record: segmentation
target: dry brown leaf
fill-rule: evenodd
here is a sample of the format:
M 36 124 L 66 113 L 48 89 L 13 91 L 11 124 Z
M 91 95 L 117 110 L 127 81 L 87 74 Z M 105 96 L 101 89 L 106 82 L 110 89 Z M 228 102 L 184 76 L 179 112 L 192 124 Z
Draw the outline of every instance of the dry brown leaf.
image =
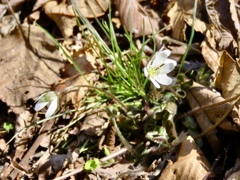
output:
M 205 2 L 208 15 L 211 21 L 214 24 L 214 28 L 212 32 L 216 41 L 217 47 L 218 50 L 222 50 L 227 48 L 232 44 L 235 48 L 236 44 L 237 36 L 237 32 L 235 28 L 234 27 L 234 23 L 231 17 L 230 8 L 229 10 L 230 5 L 228 0 L 206 0 Z
M 208 105 L 212 105 L 218 103 L 219 103 L 225 100 L 220 94 L 212 91 L 212 90 L 197 83 L 194 83 L 192 87 L 189 89 L 189 93 L 191 93 L 191 94 L 197 102 L 200 108 L 201 107 Z M 207 108 L 203 110 L 206 114 L 208 118 L 212 123 L 216 123 L 218 119 L 222 117 L 225 113 L 227 110 L 231 108 L 231 104 L 230 102 L 226 102 L 226 103 Z M 220 125 L 221 128 L 225 130 L 234 131 L 239 131 L 239 129 L 233 125 L 232 125 L 230 121 L 226 120 L 221 124 Z M 196 108 L 198 108 L 191 105 L 191 99 L 188 98 L 189 101 L 192 109 Z M 238 117 L 234 117 L 230 114 L 230 115 L 232 118 L 236 118 Z
M 27 109 L 20 114 L 19 115 L 16 121 L 15 132 L 19 134 L 16 136 L 14 144 L 16 148 L 14 158 L 13 156 L 13 160 L 17 159 L 21 159 L 28 147 L 28 144 L 29 142 L 33 137 L 36 133 L 38 129 L 36 125 L 32 125 L 31 127 L 31 123 L 33 123 L 33 116 Z M 29 126 L 30 126 L 30 127 L 26 129 L 22 131 L 20 131 L 26 127 L 27 126 Z
M 89 115 L 84 119 L 84 121 L 80 130 L 85 132 L 84 133 L 88 136 L 101 136 L 104 132 L 108 128 L 109 122 L 105 120 L 106 118 L 107 120 L 108 116 L 104 111 L 97 112 L 99 111 L 99 109 L 95 109 L 93 113 Z
M 75 0 L 77 6 L 83 15 L 87 18 L 91 18 L 98 17 L 104 15 L 108 8 L 108 0 Z M 74 11 L 72 6 L 68 0 L 62 0 L 59 4 L 59 1 L 55 0 L 54 0 L 47 3 L 44 8 L 47 15 L 51 14 L 62 15 L 70 16 L 74 17 L 75 15 Z M 93 11 L 94 13 L 94 14 L 92 13 Z
M 235 163 L 231 169 L 227 170 L 227 172 L 225 174 L 225 179 L 228 180 L 238 180 L 240 176 L 240 169 L 239 171 L 240 159 L 238 158 L 237 157 Z
M 103 179 L 120 179 L 122 178 L 117 178 L 119 174 L 126 172 L 128 173 L 125 175 L 126 179 L 135 179 L 139 172 L 139 175 L 141 172 L 144 173 L 144 171 L 139 171 L 138 169 L 140 168 L 135 168 L 134 167 L 135 171 L 131 173 L 131 169 L 133 168 L 133 162 L 118 162 L 116 164 L 106 168 L 102 167 L 98 167 L 94 172 L 95 173 Z
M 134 37 L 139 37 L 144 35 L 148 35 L 154 33 L 159 30 L 158 24 L 158 20 L 152 18 L 148 15 L 143 7 L 139 4 L 137 0 L 116 0 L 115 3 L 117 8 L 119 12 L 120 18 L 122 24 L 128 31 L 133 33 L 134 35 Z
M 22 131 L 16 136 L 14 144 L 15 148 L 15 152 L 13 157 L 12 159 L 13 163 L 18 160 L 21 160 L 24 155 L 24 154 L 28 149 L 28 144 L 29 142 L 36 133 L 37 129 L 36 126 L 30 126 L 30 127 Z M 32 115 L 28 110 L 23 112 L 18 116 L 17 121 L 15 128 L 16 133 L 18 132 L 27 126 L 29 126 L 32 122 L 33 115 Z M 1 178 L 4 179 L 6 179 L 6 177 L 10 177 L 10 175 L 11 171 L 17 173 L 18 171 L 16 170 L 12 171 L 13 169 L 14 168 L 10 165 L 11 166 L 6 167 L 1 174 Z M 22 167 L 23 169 L 28 170 L 28 168 L 23 166 L 23 168 L 22 165 L 22 164 L 15 163 L 15 166 L 20 167 L 18 168 Z
M 240 32 L 240 24 L 239 20 L 240 16 L 240 12 L 239 5 L 240 1 L 238 0 L 229 0 L 230 5 L 230 9 L 231 17 L 234 23 L 235 27 L 235 29 L 238 31 L 236 32 Z
M 77 25 L 77 24 L 74 11 L 72 6 L 69 1 L 65 0 L 62 0 L 59 4 L 57 0 L 47 2 L 44 7 L 44 10 L 47 15 L 55 22 L 61 31 L 64 37 L 68 37 L 72 35 L 73 33 L 73 27 Z M 104 15 L 108 8 L 108 0 L 76 0 L 76 4 L 79 9 L 83 15 L 87 18 L 91 18 L 98 17 Z M 92 11 L 93 12 L 95 13 L 93 15 Z
M 209 67 L 212 69 L 214 73 L 216 73 L 218 69 L 219 65 L 219 64 L 218 60 L 220 56 L 220 52 L 215 50 L 215 49 L 211 48 L 214 47 L 210 45 L 208 40 L 207 42 L 206 39 L 201 43 L 201 51 L 204 58 Z
M 43 31 L 38 28 L 34 26 L 22 26 L 23 31 L 26 38 L 28 42 L 25 42 L 21 34 L 17 29 L 11 35 L 7 36 L 1 40 L 1 43 L 5 45 L 0 48 L 1 63 L 0 70 L 1 81 L 0 92 L 1 90 L 0 99 L 8 104 L 15 113 L 19 114 L 23 111 L 24 107 L 24 103 L 29 99 L 36 97 L 50 88 L 50 85 L 59 80 L 59 69 L 63 67 L 63 63 L 60 56 L 58 49 L 54 43 Z
M 76 149 L 72 151 L 68 151 L 68 153 L 66 154 L 52 154 L 50 149 L 48 149 L 41 157 L 36 164 L 35 173 L 37 173 L 39 179 L 47 179 L 51 176 L 55 175 L 57 172 L 62 171 L 71 163 L 73 163 L 78 160 L 77 159 L 79 155 L 79 149 Z
M 238 180 L 240 176 L 240 171 L 236 171 L 238 172 L 235 172 L 229 176 L 226 180 Z
M 187 91 L 187 98 L 190 105 L 192 109 L 199 108 L 207 105 L 211 105 L 224 101 L 225 99 L 221 97 L 218 93 L 216 93 L 205 87 L 197 83 L 194 83 L 192 87 Z M 232 103 L 228 102 L 227 103 L 215 106 L 208 108 L 204 108 L 203 110 L 197 111 L 194 114 L 196 120 L 202 131 L 206 130 L 218 121 L 225 113 L 230 107 L 231 109 L 231 104 Z M 206 136 L 209 143 L 215 153 L 219 152 L 220 143 L 217 137 L 216 136 L 216 130 L 214 130 L 209 133 Z M 239 132 L 240 130 L 237 126 L 233 124 L 230 120 L 226 119 L 218 126 L 224 130 L 229 131 L 235 131 Z M 239 119 L 239 115 L 234 112 L 233 110 L 231 114 L 234 121 L 238 122 Z
M 34 142 L 32 146 L 28 149 L 25 150 L 28 150 L 24 157 L 21 159 L 20 163 L 18 163 L 20 166 L 28 171 L 32 171 L 31 170 L 29 162 L 30 157 L 35 154 L 35 153 L 41 142 L 44 138 L 48 132 L 52 127 L 54 123 L 54 120 L 50 120 L 46 122 L 42 125 L 42 126 L 39 132 L 38 131 L 39 135 L 37 138 Z M 6 168 L 3 170 L 10 173 L 6 174 L 8 173 L 4 173 L 3 172 L 4 176 L 3 178 L 6 179 L 6 177 L 13 179 L 17 179 L 15 178 L 19 175 L 19 171 L 15 169 L 15 170 L 12 171 L 12 167 L 10 166 Z M 17 158 L 16 156 L 15 158 Z M 0 176 L 2 177 L 2 175 Z
M 79 87 L 82 85 L 92 85 L 98 80 L 99 76 L 98 74 L 94 73 L 88 73 L 90 74 L 85 74 L 84 77 L 80 75 L 73 76 L 73 77 L 62 80 L 55 84 L 52 88 L 56 91 L 64 91 L 64 89 L 69 88 L 69 90 L 72 92 L 68 92 L 61 100 L 62 103 L 65 104 L 70 101 L 71 101 L 76 108 L 76 109 L 78 108 L 80 104 L 78 103 L 86 96 L 86 92 L 87 94 L 89 88 L 85 87 Z
M 215 86 L 221 90 L 224 98 L 230 98 L 240 94 L 240 69 L 239 64 L 235 61 L 233 59 L 226 51 L 224 51 L 221 56 L 219 60 L 218 72 L 216 76 Z
M 186 139 L 182 142 L 176 163 L 169 160 L 167 167 L 163 170 L 163 171 L 159 179 L 160 180 L 167 180 L 165 179 L 171 180 L 180 179 L 199 180 L 204 178 L 204 177 L 207 173 L 210 167 L 210 165 L 206 158 L 202 152 L 195 143 L 193 139 L 189 136 L 185 138 Z
M 194 2 L 193 0 L 179 0 L 175 2 L 174 3 L 172 8 L 168 11 L 167 15 L 170 19 L 170 24 L 172 27 L 172 37 L 175 39 L 181 40 L 186 40 L 185 34 L 186 26 L 187 28 L 186 23 L 190 26 L 192 26 L 192 25 Z M 207 30 L 208 26 L 209 25 L 199 19 L 201 19 L 201 12 L 200 14 L 201 7 L 201 3 L 202 2 L 198 1 L 198 9 L 196 15 L 196 20 L 194 25 L 194 29 L 199 32 L 203 33 Z M 172 6 L 172 4 L 169 5 Z
M 8 0 L 9 5 L 11 6 L 14 11 L 18 9 L 19 9 L 19 7 L 26 1 L 24 0 Z M 9 6 L 5 3 L 8 1 L 1 1 L 0 8 L 0 17 L 1 17 L 6 13 L 9 8 Z
M 202 131 L 204 131 L 206 130 L 214 124 L 208 119 L 208 118 L 206 113 L 204 112 L 199 111 L 199 112 L 194 113 L 194 115 L 198 124 Z M 219 153 L 220 145 L 220 143 L 216 135 L 217 131 L 215 130 L 214 130 L 206 135 L 207 140 L 209 143 L 212 149 L 215 154 Z M 193 93 L 191 93 L 191 88 L 187 93 L 187 99 L 192 109 L 193 109 L 197 108 L 201 106 L 197 100 L 196 101 L 195 97 Z
M 81 55 L 83 56 L 78 56 L 74 57 L 74 56 L 72 57 L 76 64 L 79 66 L 83 73 L 89 73 L 93 72 L 94 68 L 93 67 L 90 63 L 91 62 L 87 61 L 87 56 L 85 55 Z M 76 70 L 76 68 L 71 64 L 67 64 L 64 69 L 64 75 L 67 77 L 72 77 L 80 73 Z
M 0 25 L 0 34 L 4 36 L 6 36 L 6 35 L 11 33 L 15 28 L 17 25 L 16 18 L 18 21 L 19 22 L 20 22 L 19 18 L 19 14 L 21 13 L 14 13 L 15 19 L 11 13 L 11 15 L 7 15 L 1 18 Z

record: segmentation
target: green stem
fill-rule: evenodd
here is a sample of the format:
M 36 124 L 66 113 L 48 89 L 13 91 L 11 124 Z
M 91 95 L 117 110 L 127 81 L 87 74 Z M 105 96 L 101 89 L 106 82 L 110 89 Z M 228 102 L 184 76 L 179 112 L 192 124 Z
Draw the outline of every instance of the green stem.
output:
M 181 61 L 181 62 L 178 72 L 178 76 L 181 72 L 181 70 L 185 61 L 187 55 L 189 50 L 192 43 L 192 42 L 194 35 L 194 25 L 196 18 L 197 4 L 197 0 L 195 0 L 194 4 L 193 17 L 193 21 L 191 29 L 191 35 L 188 43 L 187 48 Z

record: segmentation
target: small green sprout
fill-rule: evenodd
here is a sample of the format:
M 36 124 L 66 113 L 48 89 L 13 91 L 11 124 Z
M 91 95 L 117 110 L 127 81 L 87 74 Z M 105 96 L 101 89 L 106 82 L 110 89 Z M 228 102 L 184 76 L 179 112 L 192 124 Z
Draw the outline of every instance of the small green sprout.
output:
M 90 172 L 94 170 L 100 165 L 101 165 L 101 163 L 99 159 L 95 158 L 91 160 L 89 160 L 87 161 L 84 166 L 84 170 L 88 172 Z
M 7 132 L 8 132 L 14 128 L 13 124 L 9 122 L 4 122 L 3 127 Z

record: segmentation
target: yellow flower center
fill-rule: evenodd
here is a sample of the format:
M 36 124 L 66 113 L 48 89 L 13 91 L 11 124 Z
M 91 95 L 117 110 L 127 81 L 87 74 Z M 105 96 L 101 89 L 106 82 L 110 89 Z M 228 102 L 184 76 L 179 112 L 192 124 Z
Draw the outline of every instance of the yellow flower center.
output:
M 158 73 L 158 68 L 154 67 L 150 67 L 148 70 L 149 76 L 151 77 L 155 77 Z

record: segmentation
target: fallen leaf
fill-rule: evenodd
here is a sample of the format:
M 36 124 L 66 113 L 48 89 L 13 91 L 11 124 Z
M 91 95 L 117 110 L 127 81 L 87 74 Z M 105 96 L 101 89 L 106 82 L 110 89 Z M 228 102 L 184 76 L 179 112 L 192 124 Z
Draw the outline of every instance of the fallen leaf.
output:
M 20 32 L 16 30 L 10 35 L 3 38 L 0 42 L 5 45 L 1 47 L 0 52 L 1 57 L 0 68 L 1 83 L 0 90 L 1 91 L 0 98 L 2 101 L 7 103 L 15 113 L 20 114 L 24 109 L 24 103 L 29 99 L 34 98 L 41 94 L 50 88 L 50 85 L 59 80 L 59 69 L 63 67 L 63 63 L 60 56 L 58 49 L 54 43 L 43 31 L 36 27 L 32 25 L 33 26 L 21 26 L 22 30 L 26 39 L 26 43 Z
M 99 176 L 106 179 L 116 179 L 120 173 L 129 172 L 125 175 L 127 176 L 126 179 L 135 179 L 137 175 L 141 173 L 141 172 L 144 173 L 144 171 L 139 171 L 136 169 L 137 170 L 133 172 L 135 173 L 131 173 L 131 169 L 133 166 L 133 162 L 119 162 L 109 167 L 105 168 L 103 167 L 99 167 L 93 172 L 96 173 L 98 177 Z
M 68 103 L 70 101 L 72 102 L 76 109 L 78 109 L 80 105 L 80 101 L 85 97 L 87 92 L 88 92 L 89 88 L 85 87 L 81 87 L 81 85 L 92 85 L 98 80 L 99 76 L 98 74 L 94 73 L 90 73 L 82 76 L 80 75 L 76 75 L 72 77 L 65 79 L 62 80 L 58 82 L 52 86 L 52 89 L 59 92 L 63 91 L 68 88 L 69 90 L 61 99 L 61 103 L 64 104 Z
M 107 129 L 109 125 L 109 122 L 105 120 L 108 116 L 107 117 L 107 113 L 102 111 L 98 112 L 100 110 L 96 109 L 94 113 L 93 111 L 92 114 L 88 115 L 87 116 L 84 120 L 84 121 L 80 130 L 85 132 L 84 133 L 88 136 L 101 136 Z
M 202 152 L 195 143 L 191 136 L 187 136 L 183 141 L 180 148 L 177 160 L 176 162 L 172 162 L 170 159 L 166 167 L 161 174 L 161 175 L 158 180 L 175 179 L 185 179 L 196 180 L 203 179 L 204 177 L 207 173 L 210 167 L 210 165 L 206 158 Z
M 128 31 L 133 33 L 134 37 L 139 37 L 144 35 L 148 35 L 157 32 L 159 29 L 158 24 L 158 20 L 152 18 L 148 15 L 143 7 L 139 4 L 137 0 L 116 0 L 115 3 L 117 8 L 119 12 L 120 19 L 122 24 Z
M 47 2 L 44 6 L 44 10 L 47 15 L 48 16 L 55 22 L 61 31 L 63 36 L 66 37 L 73 35 L 73 27 L 78 25 L 77 24 L 74 11 L 72 6 L 69 1 L 66 0 L 62 0 L 60 4 L 57 0 Z M 108 0 L 77 0 L 75 1 L 77 6 L 77 7 L 86 18 L 91 18 L 98 17 L 104 15 L 108 8 Z
M 208 119 L 207 114 L 200 111 L 195 113 L 194 114 L 194 115 L 198 124 L 202 131 L 204 131 L 206 130 L 214 124 Z M 212 149 L 215 154 L 219 153 L 220 145 L 220 143 L 216 135 L 217 131 L 215 130 L 213 130 L 213 131 L 207 134 L 206 137 L 206 138 Z M 188 93 L 187 91 L 187 96 L 186 96 L 189 103 L 192 109 L 194 109 L 198 107 L 200 107 L 200 105 L 196 99 L 195 101 L 195 97 L 191 92 L 191 90 L 190 89 Z
M 240 24 L 239 20 L 240 16 L 240 9 L 236 7 L 239 7 L 239 0 L 229 0 L 230 5 L 230 9 L 229 7 L 230 11 L 231 17 L 233 21 L 235 28 L 239 34 L 240 31 L 240 27 L 239 23 Z
M 231 108 L 231 102 L 227 102 L 223 104 L 220 104 L 215 106 L 213 105 L 221 102 L 225 100 L 219 93 L 214 92 L 210 89 L 195 82 L 191 88 L 189 88 L 189 93 L 191 93 L 191 94 L 197 102 L 199 106 L 199 107 L 203 107 L 207 105 L 212 105 L 212 107 L 203 109 L 203 112 L 205 112 L 208 118 L 212 123 L 216 123 L 218 119 L 222 117 L 229 108 Z M 230 122 L 232 121 L 227 120 L 220 124 L 220 128 L 231 131 L 239 131 L 239 129 Z M 192 109 L 197 108 L 196 106 L 192 106 L 191 103 L 191 99 L 187 97 L 189 101 L 190 105 Z M 233 117 L 231 118 L 235 118 L 237 117 Z M 231 113 L 230 116 L 232 116 Z
M 228 170 L 225 174 L 225 179 L 228 180 L 233 180 L 237 179 L 235 180 L 239 179 L 240 175 L 240 171 L 239 168 L 240 162 L 239 157 L 238 157 L 235 162 L 235 163 L 232 168 Z
M 231 17 L 231 14 L 229 9 L 230 5 L 228 0 L 205 0 L 206 8 L 209 17 L 214 26 L 212 32 L 216 41 L 218 51 L 219 50 L 227 49 L 232 43 L 233 47 L 236 46 L 237 36 L 237 32 L 235 28 L 234 27 L 234 23 Z
M 219 62 L 218 60 L 220 56 L 220 52 L 214 49 L 213 46 L 212 46 L 208 43 L 210 42 L 205 39 L 201 44 L 201 48 L 202 54 L 205 60 L 208 65 L 212 70 L 215 74 L 217 71 L 219 66 Z
M 222 91 L 222 94 L 224 98 L 230 98 L 240 94 L 240 68 L 238 62 L 234 61 L 234 59 L 225 51 L 223 51 L 218 61 L 219 61 L 218 71 L 216 75 L 215 86 Z
M 190 0 L 177 0 L 179 1 L 174 1 L 174 3 L 170 3 L 168 8 L 170 9 L 167 14 L 167 15 L 170 19 L 169 25 L 170 24 L 172 28 L 172 37 L 181 41 L 186 39 L 185 33 L 187 25 L 192 26 L 192 20 L 194 8 L 194 1 Z M 194 29 L 199 32 L 203 33 L 207 30 L 208 26 L 208 24 L 202 21 L 201 18 L 201 12 L 200 14 L 201 7 L 201 3 L 202 2 L 198 1 L 198 9 L 196 13 L 196 20 L 194 24 Z
M 216 93 L 209 89 L 197 83 L 194 83 L 192 87 L 191 86 L 187 92 L 187 99 L 191 107 L 197 122 L 203 132 L 204 131 L 206 130 L 218 121 L 225 113 L 230 107 L 231 109 L 231 103 L 227 102 L 223 104 L 218 105 L 214 105 L 214 104 L 219 103 L 225 100 L 219 93 Z M 234 109 L 230 115 L 231 116 L 232 114 L 232 121 L 228 120 L 229 119 L 226 119 L 218 126 L 222 129 L 226 131 L 232 131 L 239 132 L 240 130 L 237 126 L 232 123 L 233 120 L 235 122 L 239 122 L 236 120 L 239 120 L 239 115 L 235 113 Z M 216 135 L 217 132 L 218 131 L 214 130 L 209 133 L 206 136 L 209 143 L 215 153 L 219 152 L 220 145 L 220 141 L 218 139 Z M 198 111 L 194 111 L 198 108 L 206 106 L 207 105 L 212 105 L 212 107 L 206 108 L 204 108 Z
M 14 30 L 17 25 L 16 18 L 18 21 L 19 22 L 20 22 L 19 18 L 19 14 L 21 13 L 14 13 L 15 19 L 11 13 L 11 15 L 7 15 L 1 18 L 0 29 L 0 34 L 4 36 L 6 36 L 6 35 L 11 33 Z

